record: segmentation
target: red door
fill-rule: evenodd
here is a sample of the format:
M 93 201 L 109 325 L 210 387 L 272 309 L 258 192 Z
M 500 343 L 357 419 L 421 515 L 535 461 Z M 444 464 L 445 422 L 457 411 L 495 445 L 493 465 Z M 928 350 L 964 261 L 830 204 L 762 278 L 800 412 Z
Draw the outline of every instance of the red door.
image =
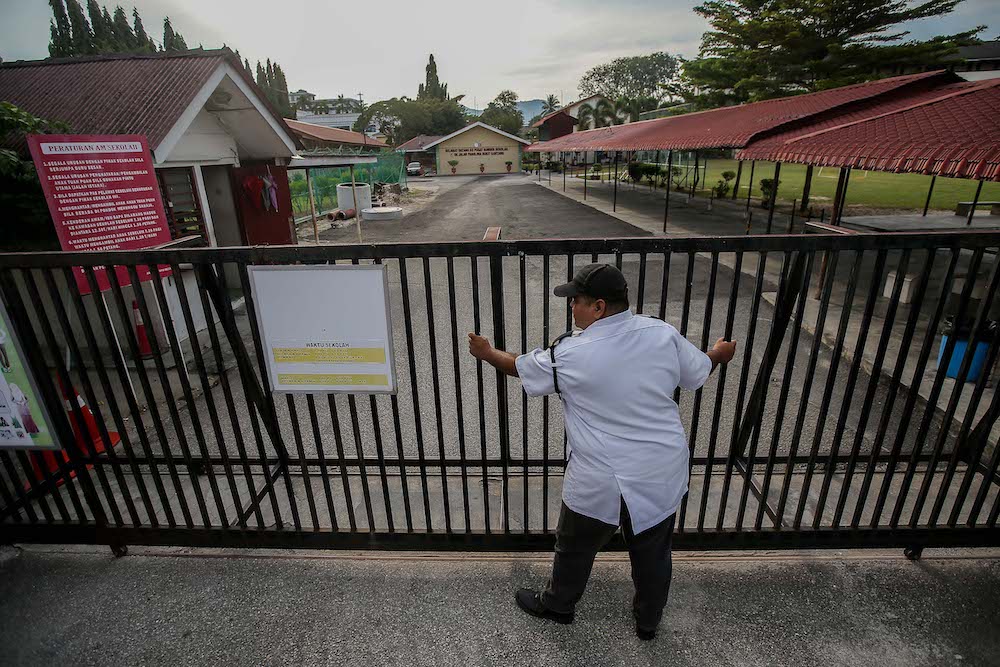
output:
M 242 166 L 233 170 L 233 178 L 237 204 L 244 231 L 247 245 L 296 244 L 289 187 L 286 168 L 267 163 L 252 163 L 244 162 Z M 272 181 L 276 186 L 276 201 L 271 199 L 265 185 Z M 267 201 L 263 198 L 268 195 Z

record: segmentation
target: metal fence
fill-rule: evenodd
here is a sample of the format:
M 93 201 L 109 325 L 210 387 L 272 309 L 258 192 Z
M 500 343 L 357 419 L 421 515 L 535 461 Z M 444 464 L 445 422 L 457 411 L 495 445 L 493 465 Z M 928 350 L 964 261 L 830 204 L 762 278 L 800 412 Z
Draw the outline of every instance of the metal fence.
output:
M 1000 402 L 990 382 L 1000 342 L 982 334 L 985 346 L 966 345 L 958 375 L 967 377 L 985 348 L 985 369 L 970 383 L 946 377 L 947 362 L 962 344 L 954 334 L 942 346 L 939 332 L 947 316 L 968 320 L 974 341 L 996 317 L 999 233 L 961 233 L 626 239 L 154 250 L 97 254 L 39 253 L 0 255 L 0 286 L 38 375 L 63 442 L 81 442 L 54 459 L 37 452 L 0 450 L 0 529 L 6 541 L 109 543 L 120 554 L 128 544 L 291 546 L 334 548 L 547 549 L 552 546 L 564 468 L 563 408 L 557 398 L 528 399 L 517 382 L 474 360 L 466 351 L 465 332 L 480 331 L 501 348 L 519 353 L 543 345 L 572 325 L 569 306 L 550 291 L 591 260 L 616 263 L 628 277 L 634 311 L 666 319 L 703 349 L 720 336 L 739 340 L 739 355 L 696 392 L 676 394 L 690 442 L 690 488 L 675 522 L 677 548 L 885 546 L 985 545 L 999 542 L 996 425 Z M 387 265 L 399 387 L 396 395 L 283 395 L 269 392 L 247 273 L 248 264 L 383 263 Z M 175 314 L 145 362 L 129 326 L 131 297 L 147 323 L 159 312 Z M 74 267 L 79 265 L 97 295 L 97 273 L 105 272 L 111 284 L 106 306 L 74 289 Z M 139 270 L 154 268 L 145 290 L 120 286 L 114 266 L 126 267 L 134 286 Z M 59 410 L 69 387 L 76 388 L 97 423 L 89 425 L 78 400 Z M 116 334 L 129 361 L 107 351 Z M 161 278 L 155 266 L 170 266 L 174 279 Z

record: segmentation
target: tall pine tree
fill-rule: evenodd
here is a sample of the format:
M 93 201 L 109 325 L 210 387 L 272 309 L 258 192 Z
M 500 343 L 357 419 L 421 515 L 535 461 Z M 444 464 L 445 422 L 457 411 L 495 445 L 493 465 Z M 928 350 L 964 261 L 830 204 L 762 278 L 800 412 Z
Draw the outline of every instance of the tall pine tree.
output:
M 112 27 L 112 33 L 114 37 L 115 51 L 120 52 L 131 52 L 135 50 L 137 46 L 134 34 L 124 10 L 121 6 L 117 6 L 114 11 Z
M 87 21 L 83 8 L 78 0 L 66 0 L 66 8 L 72 33 L 72 45 L 73 51 L 72 55 L 87 55 L 95 52 L 94 43 L 94 38 L 90 25 Z
M 95 52 L 100 53 L 109 52 L 111 44 L 111 25 L 104 22 L 104 16 L 98 3 L 97 0 L 87 0 L 87 12 L 92 29 Z
M 187 44 L 182 35 L 174 30 L 168 17 L 164 19 L 164 30 L 162 46 L 164 51 L 183 51 L 188 50 Z
M 63 0 L 48 0 L 53 13 L 53 19 L 50 25 L 50 38 L 49 52 L 51 57 L 65 57 L 73 55 L 72 35 L 69 21 Z
M 133 34 L 137 52 L 156 52 L 156 47 L 153 41 L 146 32 L 140 16 L 136 8 L 133 8 Z

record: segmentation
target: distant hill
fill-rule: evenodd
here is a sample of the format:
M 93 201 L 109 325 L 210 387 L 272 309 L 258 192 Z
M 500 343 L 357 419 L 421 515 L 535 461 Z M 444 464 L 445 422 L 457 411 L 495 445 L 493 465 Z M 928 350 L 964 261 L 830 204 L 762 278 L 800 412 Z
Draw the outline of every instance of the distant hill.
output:
M 483 111 L 482 109 L 475 109 L 462 105 L 463 112 L 469 115 L 478 116 L 482 115 Z

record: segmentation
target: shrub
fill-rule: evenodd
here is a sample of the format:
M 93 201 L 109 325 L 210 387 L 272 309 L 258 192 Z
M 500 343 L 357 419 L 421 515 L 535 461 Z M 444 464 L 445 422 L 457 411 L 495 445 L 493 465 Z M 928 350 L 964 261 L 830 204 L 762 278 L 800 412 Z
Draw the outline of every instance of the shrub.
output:
M 675 166 L 670 169 L 670 175 L 671 179 L 674 184 L 676 190 L 681 191 L 682 189 L 681 184 L 683 180 L 684 171 L 680 166 Z
M 762 193 L 762 205 L 764 208 L 768 208 L 772 195 L 772 188 L 775 188 L 774 192 L 776 195 L 776 188 L 780 187 L 780 180 L 776 182 L 773 178 L 765 178 L 760 181 L 760 189 Z

